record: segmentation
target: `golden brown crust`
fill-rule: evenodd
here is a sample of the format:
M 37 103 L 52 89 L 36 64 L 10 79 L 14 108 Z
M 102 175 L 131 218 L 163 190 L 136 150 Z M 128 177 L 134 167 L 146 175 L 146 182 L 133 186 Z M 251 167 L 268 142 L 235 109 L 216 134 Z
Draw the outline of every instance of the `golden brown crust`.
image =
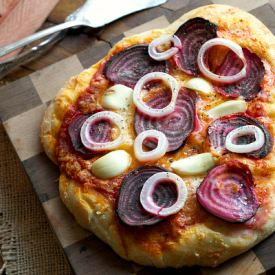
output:
M 102 240 L 110 245 L 116 253 L 127 260 L 131 260 L 143 265 L 150 265 L 158 267 L 179 267 L 185 265 L 189 266 L 191 265 L 214 266 L 249 249 L 272 233 L 275 229 L 275 197 L 270 197 L 270 201 L 267 203 L 273 210 L 265 214 L 265 222 L 260 225 L 258 229 L 244 229 L 236 224 L 229 228 L 228 223 L 210 218 L 206 223 L 200 223 L 192 225 L 186 230 L 182 230 L 180 237 L 177 242 L 170 243 L 169 247 L 159 253 L 149 253 L 136 243 L 132 235 L 128 234 L 122 234 L 116 221 L 115 214 L 107 199 L 99 193 L 95 191 L 86 190 L 74 181 L 62 174 L 60 177 L 60 191 L 61 199 L 71 212 L 80 225 L 91 231 Z M 258 212 L 255 218 L 258 219 L 264 213 Z
M 263 214 L 260 210 L 255 217 L 259 224 L 255 227 L 242 227 L 232 224 L 228 230 L 229 224 L 211 217 L 205 222 L 192 225 L 180 232 L 180 236 L 176 241 L 169 244 L 165 250 L 160 249 L 155 253 L 151 253 L 147 250 L 142 248 L 130 234 L 121 234 L 112 207 L 106 198 L 96 191 L 82 187 L 76 182 L 62 174 L 60 178 L 60 195 L 64 203 L 76 218 L 80 225 L 93 232 L 101 239 L 107 243 L 122 257 L 144 265 L 153 265 L 159 267 L 164 267 L 168 266 L 177 267 L 184 265 L 196 265 L 214 266 L 247 250 L 266 237 L 275 230 L 275 175 L 273 170 L 273 174 L 269 179 L 269 183 L 265 186 L 271 195 L 261 208 L 264 213 L 265 219 L 260 219 Z M 184 15 L 166 29 L 150 31 L 142 34 L 124 39 L 115 45 L 105 58 L 109 57 L 113 52 L 130 45 L 146 41 L 165 33 L 170 34 L 174 33 L 181 24 L 192 17 L 203 17 L 218 25 L 220 31 L 219 36 L 230 39 L 249 49 L 271 65 L 272 70 L 275 71 L 275 39 L 271 32 L 258 20 L 253 16 L 236 8 L 222 5 L 210 5 L 193 10 Z M 99 67 L 99 62 L 77 76 L 71 79 L 59 93 L 47 110 L 41 127 L 41 137 L 43 145 L 48 156 L 55 162 L 55 148 L 58 131 L 64 115 L 68 109 L 76 100 L 79 95 L 89 84 L 90 79 Z M 271 119 L 275 120 L 275 104 L 271 102 L 264 104 Z M 275 167 L 275 155 L 274 148 L 269 158 L 270 167 Z M 274 88 L 270 91 L 271 98 L 275 101 L 275 93 Z M 248 163 L 253 171 L 253 164 Z
M 68 110 L 71 105 L 75 102 L 80 94 L 89 86 L 90 80 L 92 76 L 97 70 L 97 63 L 90 68 L 84 71 L 77 76 L 72 77 L 64 87 L 58 93 L 47 109 L 44 116 L 41 126 L 41 141 L 44 149 L 49 158 L 54 162 L 57 163 L 55 153 L 55 149 L 58 132 L 62 122 L 64 115 Z

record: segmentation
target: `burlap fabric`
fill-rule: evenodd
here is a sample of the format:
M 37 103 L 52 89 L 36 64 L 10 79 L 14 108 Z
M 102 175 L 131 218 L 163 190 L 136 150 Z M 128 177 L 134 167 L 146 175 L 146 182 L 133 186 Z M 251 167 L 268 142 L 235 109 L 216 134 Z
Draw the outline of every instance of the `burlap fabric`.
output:
M 7 274 L 37 274 L 41 275 L 56 274 L 60 275 L 65 274 L 71 274 L 71 270 L 49 226 L 44 213 L 35 195 L 18 158 L 4 131 L 2 124 L 0 124 L 0 244 L 3 257 L 7 264 L 6 269 Z

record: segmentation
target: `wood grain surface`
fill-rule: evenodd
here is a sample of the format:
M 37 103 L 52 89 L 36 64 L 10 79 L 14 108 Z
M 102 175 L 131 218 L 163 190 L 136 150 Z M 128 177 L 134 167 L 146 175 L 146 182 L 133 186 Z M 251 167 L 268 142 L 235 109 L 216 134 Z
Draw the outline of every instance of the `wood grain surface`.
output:
M 255 15 L 269 27 L 274 33 L 275 19 L 274 1 L 242 1 L 195 0 L 191 1 L 185 0 L 170 0 L 166 4 L 125 17 L 95 32 L 87 29 L 80 29 L 70 32 L 63 41 L 50 50 L 47 54 L 15 71 L 2 80 L 6 85 L 0 89 L 0 116 L 11 141 L 27 173 L 57 237 L 67 256 L 74 271 L 77 275 L 84 274 L 160 274 L 158 269 L 150 268 L 145 268 L 123 260 L 114 254 L 111 249 L 88 232 L 78 226 L 59 199 L 57 181 L 59 170 L 47 158 L 40 145 L 38 134 L 39 124 L 44 110 L 56 93 L 71 76 L 78 73 L 103 57 L 115 42 L 126 36 L 156 27 L 164 27 L 178 18 L 184 13 L 199 6 L 214 3 L 236 4 Z M 275 234 L 248 252 L 227 262 L 216 269 L 193 267 L 194 268 L 170 269 L 161 270 L 161 274 L 239 274 L 250 275 L 274 272 L 275 262 Z M 44 25 L 61 22 L 73 8 L 84 1 L 68 1 L 62 0 Z

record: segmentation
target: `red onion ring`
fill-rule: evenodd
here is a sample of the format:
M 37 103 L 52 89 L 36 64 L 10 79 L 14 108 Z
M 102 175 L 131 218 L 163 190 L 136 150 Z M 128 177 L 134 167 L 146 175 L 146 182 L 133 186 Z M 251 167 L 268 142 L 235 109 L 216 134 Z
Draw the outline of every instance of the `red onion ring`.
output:
M 133 101 L 139 111 L 152 117 L 161 117 L 170 114 L 174 111 L 179 90 L 179 85 L 176 79 L 168 74 L 160 72 L 153 72 L 145 75 L 141 78 L 139 80 L 136 84 L 134 88 L 133 97 Z M 162 80 L 166 82 L 170 87 L 172 92 L 172 97 L 170 103 L 165 107 L 161 109 L 155 109 L 145 104 L 142 99 L 141 96 L 142 89 L 146 83 L 147 83 L 153 80 Z
M 83 124 L 81 128 L 80 133 L 81 140 L 84 146 L 88 149 L 95 151 L 100 151 L 111 150 L 117 148 L 123 141 L 122 129 L 125 127 L 123 118 L 119 115 L 113 112 L 109 111 L 103 111 L 94 114 L 89 117 Z M 97 142 L 93 140 L 92 139 L 90 135 L 91 127 L 92 129 L 93 124 L 101 120 L 107 120 L 113 123 L 119 128 L 120 132 L 120 134 L 115 140 L 106 142 Z
M 153 215 L 152 215 L 145 211 L 140 203 L 140 193 L 145 182 L 149 178 L 156 173 L 168 171 L 163 168 L 155 166 L 141 166 L 127 174 L 122 182 L 117 200 L 116 207 L 116 212 L 120 220 L 125 224 L 131 226 L 146 226 L 155 224 L 163 220 L 163 218 Z M 169 186 L 163 184 L 163 185 L 158 186 L 158 188 L 154 194 L 154 198 L 157 204 L 163 206 L 169 206 L 173 204 L 176 200 L 176 193 L 174 189 Z
M 142 188 L 140 195 L 140 200 L 141 204 L 146 211 L 157 216 L 164 217 L 177 213 L 181 209 L 182 209 L 185 203 L 188 193 L 187 188 L 184 181 L 177 175 L 173 173 L 169 172 L 159 172 L 148 178 Z M 167 180 L 171 181 L 175 184 L 177 191 L 178 196 L 176 202 L 172 205 L 168 207 L 163 207 L 159 206 L 154 202 L 153 198 L 153 194 L 155 189 L 159 183 L 163 181 L 167 181 Z
M 244 113 L 234 113 L 236 114 L 227 115 L 219 118 L 213 121 L 207 129 L 208 137 L 210 144 L 211 151 L 218 155 L 227 153 L 225 146 L 226 137 L 232 130 L 248 125 L 253 125 L 259 127 L 264 134 L 265 140 L 263 146 L 259 149 L 249 153 L 246 153 L 247 156 L 252 158 L 259 159 L 266 157 L 271 151 L 273 147 L 273 138 L 271 132 L 267 129 L 265 125 L 260 122 L 256 119 L 249 116 Z M 237 144 L 249 144 L 254 141 L 254 137 L 250 135 L 245 135 L 237 139 Z
M 258 127 L 254 125 L 247 125 L 235 129 L 230 132 L 229 133 L 226 137 L 225 144 L 225 148 L 230 151 L 236 153 L 249 153 L 261 149 L 265 142 L 265 137 L 263 131 Z M 237 144 L 232 141 L 236 140 L 239 137 L 246 135 L 251 135 L 252 133 L 255 137 L 255 141 L 247 144 Z
M 182 45 L 180 40 L 177 36 L 173 35 L 164 35 L 160 37 L 155 39 L 150 43 L 148 48 L 148 52 L 151 58 L 158 61 L 167 60 L 178 52 Z M 165 43 L 169 43 L 167 42 L 172 42 L 174 46 L 163 52 L 159 52 L 157 51 L 157 47 Z
M 216 82 L 221 83 L 233 83 L 238 81 L 242 79 L 246 76 L 246 68 L 247 66 L 243 51 L 241 47 L 236 43 L 232 41 L 222 38 L 216 38 L 209 40 L 203 44 L 199 51 L 197 60 L 199 68 L 202 74 L 206 76 L 208 78 Z M 228 76 L 218 75 L 210 71 L 205 64 L 204 59 L 205 59 L 205 55 L 208 50 L 214 46 L 223 46 L 227 47 L 237 54 L 238 56 L 242 61 L 244 65 L 242 69 L 237 74 Z
M 154 161 L 159 159 L 163 156 L 164 156 L 168 148 L 169 143 L 168 142 L 167 138 L 164 133 L 161 132 L 156 130 L 146 130 L 148 131 L 144 131 L 137 136 L 134 143 L 134 150 L 136 158 L 141 162 Z M 146 138 L 153 138 L 157 139 L 157 147 L 150 151 L 143 151 L 142 147 L 143 143 Z

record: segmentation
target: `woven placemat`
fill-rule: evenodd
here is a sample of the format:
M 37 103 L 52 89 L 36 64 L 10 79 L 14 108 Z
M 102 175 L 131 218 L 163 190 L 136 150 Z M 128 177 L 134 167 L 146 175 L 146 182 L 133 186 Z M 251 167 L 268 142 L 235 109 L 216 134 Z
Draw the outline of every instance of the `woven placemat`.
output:
M 36 197 L 29 181 L 23 170 L 20 162 L 4 131 L 2 124 L 0 124 L 0 244 L 3 257 L 7 264 L 6 268 L 7 274 L 27 274 L 52 275 L 71 274 L 71 270 L 49 226 L 43 210 Z

